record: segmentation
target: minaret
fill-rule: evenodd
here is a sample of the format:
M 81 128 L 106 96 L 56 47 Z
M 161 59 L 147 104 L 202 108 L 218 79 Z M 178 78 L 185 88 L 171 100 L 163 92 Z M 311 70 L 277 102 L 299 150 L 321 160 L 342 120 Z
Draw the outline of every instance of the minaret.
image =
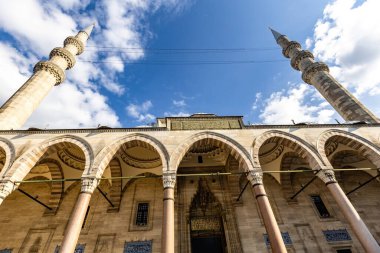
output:
M 282 48 L 282 52 L 284 56 L 291 59 L 291 66 L 295 69 L 302 72 L 302 77 L 303 81 L 315 87 L 320 93 L 335 109 L 346 121 L 365 121 L 371 123 L 380 123 L 380 120 L 361 103 L 346 89 L 335 79 L 329 74 L 329 69 L 327 65 L 321 62 L 315 62 L 313 54 L 310 51 L 302 50 L 301 45 L 295 41 L 291 41 L 285 36 L 272 29 L 270 29 L 276 41 Z
M 65 74 L 64 70 L 72 68 L 76 62 L 75 55 L 81 54 L 94 26 L 93 24 L 78 33 L 76 36 L 70 36 L 65 39 L 63 48 L 58 47 L 53 49 L 50 54 L 48 61 L 40 61 L 35 65 L 33 74 L 19 89 L 0 109 L 0 130 L 20 129 L 30 116 L 48 93 L 54 85 L 58 85 L 63 82 L 65 78 Z

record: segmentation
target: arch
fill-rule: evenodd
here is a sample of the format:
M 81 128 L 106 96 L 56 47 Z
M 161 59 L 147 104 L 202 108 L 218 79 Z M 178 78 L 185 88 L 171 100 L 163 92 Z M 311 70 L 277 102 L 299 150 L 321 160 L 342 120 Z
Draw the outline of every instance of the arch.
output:
M 255 167 L 260 167 L 259 154 L 260 147 L 268 143 L 273 139 L 279 140 L 285 146 L 290 148 L 302 158 L 307 160 L 312 170 L 320 169 L 326 167 L 325 164 L 316 151 L 313 146 L 298 137 L 288 133 L 276 130 L 271 130 L 264 133 L 256 137 L 253 143 L 253 163 Z
M 52 181 L 51 184 L 51 195 L 50 197 L 48 206 L 52 208 L 52 210 L 47 210 L 46 209 L 45 214 L 55 214 L 57 211 L 63 198 L 64 185 L 64 181 Z M 45 164 L 48 166 L 50 174 L 51 174 L 51 179 L 56 180 L 63 179 L 63 172 L 60 163 L 53 159 L 50 159 L 46 158 L 37 163 L 39 165 Z
M 4 138 L 0 137 L 0 148 L 2 148 L 4 150 L 5 154 L 5 161 L 2 170 L 3 173 L 0 173 L 0 175 L 4 173 L 13 163 L 15 158 L 15 149 L 12 143 L 8 140 Z
M 192 146 L 194 144 L 198 142 L 202 142 L 220 147 L 221 148 L 226 148 L 230 150 L 230 154 L 239 162 L 239 166 L 242 165 L 246 171 L 254 170 L 249 154 L 244 147 L 234 140 L 224 135 L 218 133 L 210 132 L 202 132 L 192 136 L 186 140 L 180 146 L 176 148 L 170 159 L 169 169 L 177 171 L 180 163 L 185 155 Z
M 109 164 L 112 159 L 116 153 L 124 143 L 127 143 L 132 141 L 136 141 L 144 147 L 147 143 L 154 148 L 158 153 L 161 159 L 162 163 L 163 171 L 167 170 L 169 156 L 163 144 L 156 139 L 148 135 L 136 133 L 137 134 L 132 134 L 119 139 L 114 142 L 110 145 L 103 148 L 96 157 L 94 162 L 94 166 L 90 169 L 84 171 L 83 175 L 92 176 L 99 178 L 103 175 L 105 169 Z
M 328 130 L 322 133 L 319 137 L 317 143 L 317 149 L 321 157 L 325 164 L 330 164 L 327 154 L 331 152 L 327 152 L 326 147 L 327 142 L 330 140 L 346 145 L 358 151 L 359 155 L 360 155 L 366 158 L 371 162 L 378 168 L 380 168 L 380 149 L 375 145 L 366 139 L 362 137 L 352 133 L 341 130 L 333 129 L 335 130 Z
M 122 189 L 122 179 L 114 179 L 112 180 L 112 184 L 110 187 L 110 196 L 111 202 L 115 205 L 113 206 L 115 207 L 109 206 L 107 211 L 110 212 L 114 212 L 119 210 L 121 201 Z M 114 158 L 110 161 L 109 166 L 112 178 L 117 177 L 121 177 L 122 175 L 121 167 L 119 159 L 115 158 Z
M 70 147 L 75 146 L 81 149 L 85 156 L 85 171 L 89 169 L 93 162 L 94 157 L 92 149 L 90 145 L 83 139 L 79 137 L 75 136 L 67 135 L 63 135 L 45 141 L 41 143 L 34 146 L 20 156 L 7 171 L 6 170 L 3 176 L 13 181 L 22 181 L 25 177 L 47 151 L 51 148 L 55 151 L 61 148 Z

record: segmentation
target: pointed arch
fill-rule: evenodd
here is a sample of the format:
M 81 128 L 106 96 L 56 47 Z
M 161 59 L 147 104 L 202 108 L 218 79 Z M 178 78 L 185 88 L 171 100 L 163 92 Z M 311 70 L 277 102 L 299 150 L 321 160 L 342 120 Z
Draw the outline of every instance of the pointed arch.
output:
M 13 181 L 22 181 L 25 177 L 47 151 L 54 152 L 62 148 L 75 147 L 79 148 L 84 154 L 85 158 L 85 165 L 84 167 L 85 171 L 89 169 L 93 163 L 94 157 L 92 149 L 90 145 L 83 139 L 79 137 L 70 135 L 63 135 L 45 141 L 30 148 L 18 158 L 8 170 L 4 174 L 5 177 Z
M 114 205 L 114 207 L 110 206 L 109 206 L 107 211 L 110 212 L 115 212 L 119 210 L 121 201 L 122 189 L 122 180 L 120 179 L 112 179 L 112 184 L 110 188 L 110 197 L 111 201 Z M 114 158 L 110 161 L 109 166 L 112 178 L 117 177 L 121 177 L 122 175 L 121 167 L 120 162 L 118 158 Z
M 326 149 L 326 144 L 330 141 L 341 143 L 357 151 L 362 156 L 366 158 L 378 168 L 380 168 L 380 148 L 371 142 L 364 138 L 355 134 L 346 131 L 335 129 L 331 130 L 328 130 L 322 133 L 319 137 L 317 143 L 317 149 L 322 158 L 325 163 L 330 165 L 330 162 L 328 158 L 328 153 Z
M 246 149 L 236 141 L 224 135 L 217 133 L 207 131 L 196 134 L 190 137 L 186 140 L 178 147 L 175 150 L 171 156 L 169 167 L 169 169 L 177 171 L 178 167 L 186 153 L 188 152 L 192 145 L 198 142 L 201 142 L 205 144 L 211 144 L 221 148 L 226 148 L 230 150 L 230 154 L 239 162 L 239 166 L 243 166 L 244 170 L 247 171 L 253 170 L 252 160 L 251 162 L 250 156 Z
M 253 145 L 253 163 L 255 167 L 260 167 L 259 155 L 259 151 L 262 146 L 274 140 L 279 142 L 283 145 L 291 149 L 298 155 L 302 158 L 307 160 L 310 166 L 314 170 L 322 168 L 326 166 L 316 151 L 313 146 L 298 137 L 288 133 L 276 130 L 272 130 L 263 133 L 255 138 Z
M 8 140 L 4 138 L 0 137 L 0 147 L 5 153 L 5 159 L 2 170 L 0 171 L 4 172 L 0 174 L 1 175 L 13 164 L 15 157 L 15 149 L 12 143 Z
M 64 183 L 63 181 L 57 181 L 64 178 L 62 168 L 60 164 L 60 163 L 53 159 L 49 159 L 47 158 L 38 162 L 38 166 L 44 164 L 48 166 L 51 177 L 52 180 L 58 180 L 56 181 L 52 181 L 51 183 L 51 195 L 50 197 L 48 206 L 52 208 L 52 210 L 47 210 L 46 209 L 45 214 L 55 214 L 57 211 L 63 199 Z
M 101 150 L 95 159 L 94 165 L 91 169 L 85 170 L 83 174 L 89 176 L 94 176 L 100 178 L 103 174 L 105 169 L 109 164 L 112 159 L 116 153 L 124 143 L 128 143 L 134 141 L 143 147 L 150 146 L 152 146 L 159 155 L 161 159 L 163 170 L 167 170 L 169 156 L 163 144 L 159 141 L 151 136 L 143 134 L 135 133 L 137 134 L 131 134 L 121 138 L 117 140 L 108 146 L 107 146 Z

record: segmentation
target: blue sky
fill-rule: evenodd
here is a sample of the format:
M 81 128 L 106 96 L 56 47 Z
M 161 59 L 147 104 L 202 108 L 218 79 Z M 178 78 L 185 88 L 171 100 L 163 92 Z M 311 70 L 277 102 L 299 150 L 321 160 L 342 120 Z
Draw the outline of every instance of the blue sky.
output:
M 62 45 L 64 38 L 95 21 L 96 25 L 85 52 L 78 57 L 76 66 L 67 72 L 67 81 L 54 88 L 24 127 L 57 128 L 77 128 L 104 125 L 115 127 L 129 127 L 145 125 L 155 121 L 155 117 L 174 116 L 185 116 L 199 112 L 214 113 L 218 115 L 243 115 L 246 123 L 263 124 L 291 124 L 291 120 L 298 122 L 332 122 L 343 121 L 312 87 L 303 83 L 298 72 L 291 68 L 288 60 L 283 57 L 268 28 L 270 26 L 312 51 L 318 59 L 328 63 L 334 76 L 378 115 L 380 111 L 377 97 L 380 92 L 380 77 L 373 72 L 380 66 L 380 36 L 373 32 L 380 19 L 374 10 L 380 8 L 379 1 L 374 0 L 360 1 L 350 0 L 324 1 L 285 0 L 281 1 L 270 0 L 266 1 L 191 0 L 91 1 L 42 1 L 38 0 L 8 1 L 0 0 L 0 103 L 4 102 L 29 76 L 37 60 L 46 59 L 51 49 Z

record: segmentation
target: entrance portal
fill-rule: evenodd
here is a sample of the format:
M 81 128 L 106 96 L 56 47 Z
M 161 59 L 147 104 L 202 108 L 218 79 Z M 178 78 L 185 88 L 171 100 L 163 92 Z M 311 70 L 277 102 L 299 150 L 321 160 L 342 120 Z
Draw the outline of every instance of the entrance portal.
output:
M 206 179 L 200 178 L 199 181 L 198 189 L 192 201 L 190 212 L 191 247 L 192 253 L 226 253 L 226 244 L 221 213 L 222 213 L 222 208 L 220 204 L 208 187 Z

